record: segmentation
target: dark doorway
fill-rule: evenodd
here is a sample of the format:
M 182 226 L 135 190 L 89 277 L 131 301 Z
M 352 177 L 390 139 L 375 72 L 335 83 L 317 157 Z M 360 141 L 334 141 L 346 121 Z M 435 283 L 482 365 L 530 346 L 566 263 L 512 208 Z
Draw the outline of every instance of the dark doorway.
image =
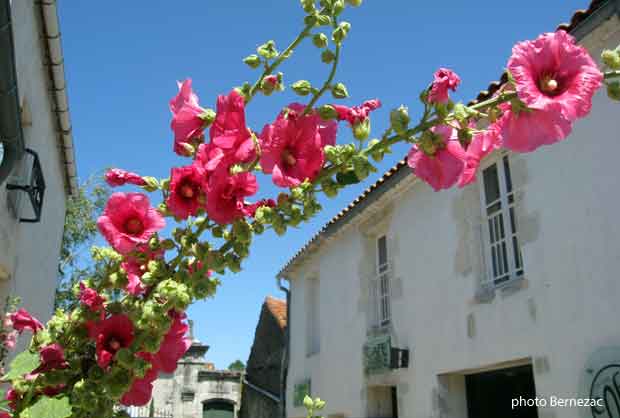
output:
M 392 413 L 392 417 L 395 418 L 399 418 L 398 411 L 398 401 L 397 388 L 398 387 L 395 386 L 391 387 L 391 393 Z
M 468 414 L 469 418 L 492 418 L 501 417 L 524 418 L 538 418 L 537 406 L 528 406 L 524 403 L 512 409 L 512 399 L 535 400 L 536 394 L 533 373 L 531 365 L 522 366 L 474 374 L 466 376 L 466 387 Z
M 203 418 L 234 418 L 234 405 L 230 402 L 222 400 L 213 400 L 205 403 L 203 407 Z

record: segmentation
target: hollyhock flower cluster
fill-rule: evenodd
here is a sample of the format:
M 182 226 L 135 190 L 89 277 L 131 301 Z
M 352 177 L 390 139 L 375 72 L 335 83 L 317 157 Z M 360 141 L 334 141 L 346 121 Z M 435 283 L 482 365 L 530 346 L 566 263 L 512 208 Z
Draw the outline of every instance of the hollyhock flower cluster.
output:
M 428 95 L 428 103 L 447 103 L 449 99 L 448 90 L 455 91 L 460 83 L 460 78 L 454 71 L 444 68 L 439 68 L 434 74 L 434 79 L 431 85 Z
M 104 310 L 104 305 L 105 299 L 101 296 L 100 296 L 96 290 L 88 287 L 83 283 L 85 282 L 80 282 L 79 286 L 80 288 L 79 298 L 80 302 L 88 308 L 92 312 L 100 312 Z
M 364 102 L 359 106 L 346 107 L 346 106 L 333 104 L 332 107 L 337 111 L 337 120 L 342 121 L 348 121 L 351 126 L 364 121 L 368 118 L 371 112 L 381 107 L 381 102 L 377 99 L 372 99 Z
M 407 162 L 414 174 L 424 180 L 436 191 L 452 187 L 459 179 L 464 167 L 465 156 L 465 152 L 457 138 L 455 129 L 447 125 L 440 125 L 430 129 L 430 135 L 428 139 L 428 143 L 413 146 L 407 157 Z
M 319 115 L 315 112 L 304 115 L 305 105 L 294 103 L 280 113 L 275 122 L 264 127 L 259 139 L 262 153 L 260 160 L 263 171 L 268 174 L 272 174 L 273 183 L 281 187 L 296 187 L 307 179 L 311 181 L 319 174 L 324 162 L 323 147 L 335 144 L 336 130 L 336 124 L 332 121 L 323 121 Z
M 35 318 L 31 316 L 29 312 L 22 308 L 21 308 L 15 312 L 8 314 L 8 316 L 12 324 L 13 329 L 17 331 L 20 335 L 24 330 L 28 330 L 33 333 L 37 333 L 39 331 L 43 329 L 43 324 Z
M 207 111 L 200 106 L 198 96 L 192 91 L 192 79 L 188 79 L 178 83 L 179 91 L 177 95 L 169 102 L 170 109 L 173 116 L 171 124 L 171 128 L 174 133 L 174 152 L 182 156 L 188 156 L 188 150 L 196 140 L 200 140 L 204 134 L 204 120 L 200 117 Z
M 162 216 L 155 208 L 151 207 L 147 196 L 140 193 L 124 193 L 116 192 L 110 197 L 102 214 L 97 221 L 97 225 L 101 233 L 115 250 L 122 254 L 126 254 L 134 250 L 138 245 L 147 243 L 154 233 L 160 230 L 166 225 Z
M 135 173 L 120 169 L 116 168 L 113 168 L 108 170 L 105 174 L 105 180 L 109 186 L 114 187 L 122 186 L 128 184 L 139 186 L 143 186 L 147 183 L 141 176 Z
M 107 369 L 116 354 L 121 348 L 125 348 L 130 346 L 134 339 L 134 327 L 132 322 L 129 317 L 123 314 L 116 314 L 94 324 L 90 330 L 90 336 L 96 343 L 96 348 L 97 364 L 103 369 Z

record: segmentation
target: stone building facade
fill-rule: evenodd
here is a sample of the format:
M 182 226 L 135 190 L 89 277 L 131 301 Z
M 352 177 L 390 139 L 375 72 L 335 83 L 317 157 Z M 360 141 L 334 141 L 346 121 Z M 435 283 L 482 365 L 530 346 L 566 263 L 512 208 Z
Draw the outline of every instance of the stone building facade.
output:
M 283 416 L 283 399 L 282 394 L 284 375 L 284 360 L 286 344 L 287 310 L 287 302 L 268 296 L 263 303 L 250 356 L 248 360 L 242 393 L 241 409 L 238 418 L 275 418 Z
M 177 418 L 237 418 L 240 405 L 242 372 L 223 370 L 215 370 L 213 364 L 205 361 L 204 357 L 210 347 L 193 338 L 193 343 L 183 358 L 179 361 L 178 366 L 174 373 L 166 374 L 161 374 L 154 384 L 152 399 L 153 407 L 148 407 L 164 417 L 168 415 Z

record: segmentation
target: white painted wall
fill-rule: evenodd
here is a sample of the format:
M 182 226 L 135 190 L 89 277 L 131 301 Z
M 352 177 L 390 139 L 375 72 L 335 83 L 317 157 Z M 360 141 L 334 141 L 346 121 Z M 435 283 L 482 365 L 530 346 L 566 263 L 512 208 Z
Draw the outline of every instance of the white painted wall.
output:
M 292 292 L 291 315 L 291 357 L 287 391 L 288 417 L 305 417 L 303 408 L 293 407 L 293 385 L 311 377 L 312 393 L 327 401 L 325 416 L 342 414 L 346 417 L 367 417 L 368 386 L 389 384 L 398 386 L 400 417 L 467 417 L 462 373 L 527 358 L 533 363 L 537 396 L 584 397 L 579 384 L 588 358 L 600 347 L 620 344 L 619 309 L 620 223 L 618 217 L 620 203 L 617 156 L 620 152 L 620 107 L 600 91 L 595 98 L 591 115 L 575 124 L 573 133 L 566 141 L 527 155 L 512 156 L 514 186 L 521 187 L 518 215 L 526 277 L 520 287 L 497 292 L 490 303 L 479 303 L 475 297 L 482 275 L 478 229 L 480 210 L 478 185 L 434 193 L 425 183 L 403 180 L 407 190 L 397 193 L 392 210 L 386 209 L 379 219 L 390 218 L 386 227 L 394 264 L 396 289 L 393 298 L 393 339 L 398 347 L 411 349 L 410 368 L 367 379 L 363 373 L 362 348 L 367 336 L 365 281 L 368 269 L 368 250 L 373 244 L 363 220 L 390 202 L 386 196 L 351 222 L 341 233 L 295 267 L 289 276 Z M 320 277 L 320 318 L 321 346 L 320 353 L 306 358 L 306 316 L 304 278 Z M 620 25 L 617 16 L 582 41 L 596 58 L 603 47 L 614 47 L 620 43 Z M 578 408 L 540 410 L 539 417 L 578 418 Z M 468 319 L 473 331 L 468 337 Z
M 66 196 L 64 181 L 64 168 L 61 163 L 61 155 L 59 151 L 52 103 L 50 98 L 46 70 L 43 65 L 37 5 L 31 1 L 14 1 L 12 5 L 13 30 L 15 43 L 18 84 L 21 99 L 31 117 L 31 124 L 24 126 L 25 144 L 39 154 L 46 181 L 45 199 L 41 222 L 34 224 L 19 223 L 7 206 L 7 193 L 4 183 L 0 188 L 0 263 L 10 275 L 9 280 L 0 280 L 0 302 L 3 303 L 7 295 L 19 295 L 23 301 L 21 305 L 42 321 L 46 321 L 52 313 L 57 267 L 64 222 Z M 22 175 L 15 180 L 27 180 L 24 176 L 31 165 L 27 158 L 25 163 L 16 172 Z M 22 198 L 20 205 L 21 212 L 29 215 L 29 202 Z

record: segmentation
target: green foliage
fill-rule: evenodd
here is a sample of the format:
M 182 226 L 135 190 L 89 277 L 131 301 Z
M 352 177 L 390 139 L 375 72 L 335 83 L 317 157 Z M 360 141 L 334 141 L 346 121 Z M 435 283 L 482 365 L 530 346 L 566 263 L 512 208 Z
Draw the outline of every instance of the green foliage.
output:
M 60 398 L 52 398 L 44 396 L 37 400 L 34 404 L 23 411 L 20 416 L 25 416 L 31 418 L 66 418 L 70 416 L 72 412 L 68 397 L 64 396 Z
M 235 371 L 244 371 L 246 366 L 245 365 L 240 359 L 237 359 L 228 366 L 228 370 Z
M 31 372 L 40 365 L 40 359 L 38 354 L 35 354 L 29 351 L 24 351 L 16 356 L 11 363 L 9 372 L 4 376 L 3 375 L 2 380 L 11 380 L 16 379 L 26 374 Z

